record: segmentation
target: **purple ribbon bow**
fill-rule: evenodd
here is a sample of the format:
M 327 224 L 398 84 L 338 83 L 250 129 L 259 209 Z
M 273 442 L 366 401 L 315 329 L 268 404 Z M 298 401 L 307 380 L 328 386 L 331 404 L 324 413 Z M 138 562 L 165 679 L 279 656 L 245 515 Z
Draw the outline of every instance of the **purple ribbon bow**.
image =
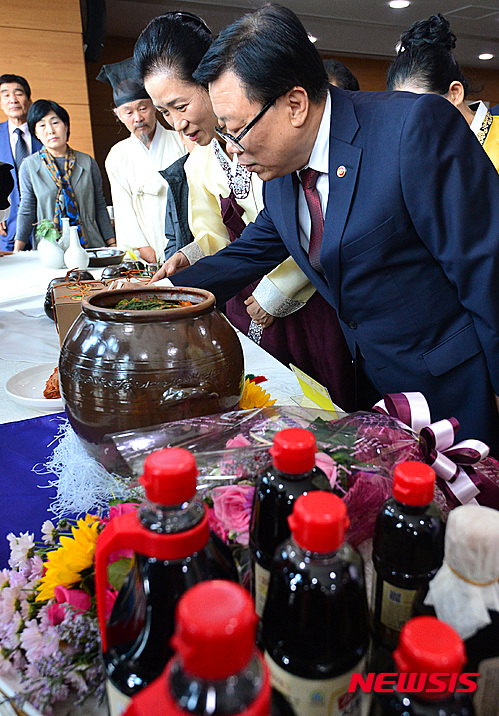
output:
M 413 429 L 419 435 L 425 454 L 427 463 L 432 466 L 438 476 L 444 481 L 441 486 L 450 497 L 462 504 L 478 502 L 474 499 L 479 493 L 480 477 L 473 466 L 488 455 L 489 447 L 480 440 L 468 439 L 454 445 L 455 434 L 459 428 L 459 421 L 453 417 L 432 423 L 428 404 L 424 396 L 418 392 L 388 394 L 374 406 L 372 410 L 396 418 Z

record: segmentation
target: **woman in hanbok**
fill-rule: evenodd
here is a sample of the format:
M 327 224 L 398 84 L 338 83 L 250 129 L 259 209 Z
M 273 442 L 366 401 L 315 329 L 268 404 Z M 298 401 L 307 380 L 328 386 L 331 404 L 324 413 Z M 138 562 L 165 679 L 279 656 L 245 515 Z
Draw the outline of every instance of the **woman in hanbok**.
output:
M 456 37 L 451 30 L 449 21 L 440 13 L 425 20 L 416 22 L 400 37 L 397 54 L 388 71 L 387 90 L 402 90 L 417 93 L 428 93 L 439 94 L 455 105 L 467 122 L 496 168 L 499 172 L 499 116 L 493 116 L 482 101 L 471 103 L 465 102 L 471 90 L 452 53 L 456 45 Z
M 203 20 L 189 13 L 171 12 L 152 20 L 138 39 L 134 52 L 135 63 L 153 103 L 171 125 L 197 144 L 184 166 L 189 186 L 188 221 L 195 240 L 173 255 L 164 265 L 156 279 L 169 275 L 205 256 L 214 254 L 240 235 L 247 224 L 255 220 L 263 205 L 261 180 L 227 153 L 225 142 L 216 133 L 217 122 L 207 90 L 194 79 L 193 74 L 212 41 L 211 33 Z M 344 411 L 354 408 L 354 384 L 352 360 L 334 310 L 314 288 L 290 256 L 259 282 L 250 286 L 227 303 L 226 313 L 231 322 L 284 364 L 292 363 L 327 387 L 332 398 Z

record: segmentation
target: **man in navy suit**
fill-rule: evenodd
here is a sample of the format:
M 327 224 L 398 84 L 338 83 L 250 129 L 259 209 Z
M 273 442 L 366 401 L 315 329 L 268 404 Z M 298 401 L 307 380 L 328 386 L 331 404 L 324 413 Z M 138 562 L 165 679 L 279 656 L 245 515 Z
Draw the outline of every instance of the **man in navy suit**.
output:
M 194 77 L 208 84 L 215 112 L 227 140 L 227 149 L 265 181 L 265 208 L 232 245 L 171 277 L 173 283 L 211 289 L 220 303 L 291 255 L 335 310 L 367 390 L 358 405 L 367 408 L 376 395 L 402 391 L 421 391 L 430 403 L 433 420 L 454 416 L 462 423 L 458 438 L 482 438 L 499 456 L 499 421 L 495 398 L 499 391 L 499 176 L 458 111 L 444 99 L 432 94 L 349 92 L 329 86 L 322 62 L 297 17 L 285 8 L 270 4 L 225 28 L 205 56 Z M 301 169 L 316 170 L 315 205 L 313 196 Z M 322 243 L 317 253 L 317 201 L 323 213 Z
M 14 188 L 10 197 L 11 204 L 9 216 L 7 220 L 0 222 L 0 248 L 4 250 L 13 250 L 20 196 L 19 191 L 18 174 L 23 155 L 29 155 L 42 148 L 41 142 L 29 133 L 27 122 L 27 114 L 31 103 L 31 91 L 27 80 L 19 75 L 5 74 L 0 77 L 0 107 L 8 119 L 0 125 L 0 161 L 13 165 L 12 174 L 14 181 Z M 17 142 L 23 142 L 23 152 L 16 151 Z

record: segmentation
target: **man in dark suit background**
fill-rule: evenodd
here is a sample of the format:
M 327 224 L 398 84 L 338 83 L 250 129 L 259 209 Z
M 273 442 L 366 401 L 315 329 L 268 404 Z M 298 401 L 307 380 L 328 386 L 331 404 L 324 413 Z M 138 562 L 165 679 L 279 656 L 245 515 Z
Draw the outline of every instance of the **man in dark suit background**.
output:
M 14 188 L 10 197 L 11 204 L 9 216 L 7 220 L 0 222 L 0 248 L 9 251 L 13 249 L 17 223 L 17 217 L 20 197 L 19 193 L 18 174 L 23 159 L 42 148 L 41 143 L 29 133 L 27 122 L 27 114 L 31 103 L 31 92 L 28 82 L 21 76 L 9 74 L 0 75 L 0 108 L 7 117 L 7 121 L 0 123 L 0 161 L 13 165 L 12 174 L 14 181 Z
M 346 92 L 329 86 L 322 62 L 297 17 L 288 9 L 270 4 L 230 25 L 215 41 L 198 68 L 197 79 L 208 84 L 214 110 L 227 137 L 227 149 L 265 180 L 263 211 L 232 245 L 171 277 L 174 284 L 198 286 L 212 290 L 220 303 L 291 255 L 336 312 L 367 390 L 360 396 L 359 407 L 369 407 L 374 397 L 388 392 L 421 391 L 429 401 L 433 420 L 454 416 L 462 423 L 458 438 L 483 438 L 499 456 L 499 420 L 495 398 L 499 391 L 499 293 L 496 286 L 499 273 L 499 177 L 458 111 L 440 96 L 405 93 Z

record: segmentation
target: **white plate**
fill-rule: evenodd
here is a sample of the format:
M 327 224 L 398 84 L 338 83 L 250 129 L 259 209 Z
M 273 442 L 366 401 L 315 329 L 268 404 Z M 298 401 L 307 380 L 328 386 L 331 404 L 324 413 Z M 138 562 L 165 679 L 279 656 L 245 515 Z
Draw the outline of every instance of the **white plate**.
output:
M 44 411 L 55 411 L 64 409 L 62 398 L 51 399 L 47 399 L 42 395 L 47 381 L 55 367 L 54 363 L 46 363 L 26 369 L 13 376 L 6 382 L 5 389 L 8 396 L 14 401 L 22 405 Z

